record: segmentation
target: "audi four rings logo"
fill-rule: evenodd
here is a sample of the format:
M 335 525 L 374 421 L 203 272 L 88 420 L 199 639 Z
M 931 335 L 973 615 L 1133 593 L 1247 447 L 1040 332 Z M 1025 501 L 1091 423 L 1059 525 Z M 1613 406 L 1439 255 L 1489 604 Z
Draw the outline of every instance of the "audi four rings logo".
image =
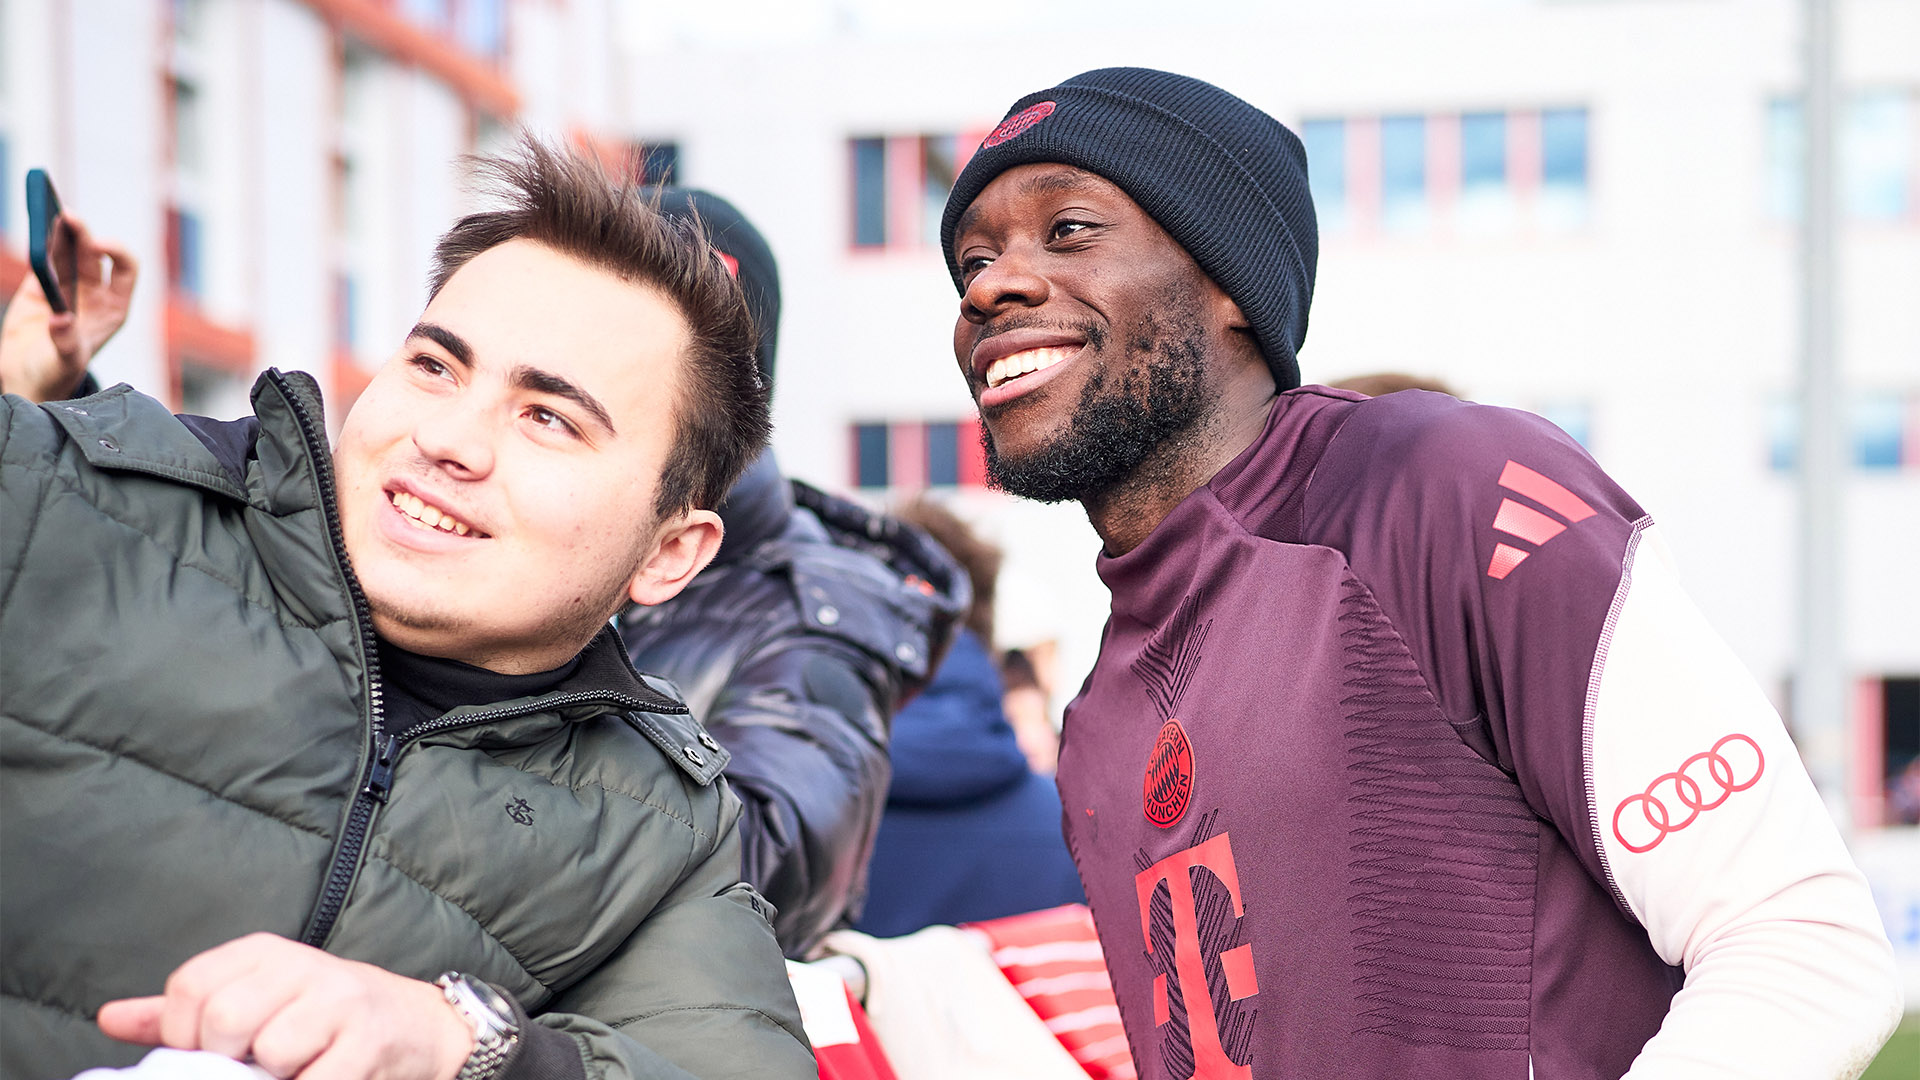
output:
M 1645 791 L 1622 800 L 1612 817 L 1615 836 L 1631 852 L 1644 853 L 1659 845 L 1666 836 L 1690 826 L 1700 814 L 1721 806 L 1732 794 L 1755 786 L 1764 771 L 1764 757 L 1755 739 L 1737 732 L 1721 738 L 1710 750 L 1688 757 L 1678 770 L 1656 778 Z M 1636 816 L 1628 812 L 1637 806 L 1641 813 Z

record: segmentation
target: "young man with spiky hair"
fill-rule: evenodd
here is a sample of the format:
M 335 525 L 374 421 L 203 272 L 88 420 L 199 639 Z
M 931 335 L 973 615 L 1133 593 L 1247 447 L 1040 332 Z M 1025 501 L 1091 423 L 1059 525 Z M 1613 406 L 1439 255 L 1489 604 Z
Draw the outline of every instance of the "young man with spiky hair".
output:
M 713 507 L 767 440 L 767 406 L 741 292 L 697 229 L 674 224 L 579 160 L 531 144 L 482 166 L 506 205 L 462 219 L 439 243 L 427 309 L 326 446 L 318 389 L 306 376 L 270 371 L 255 385 L 255 416 L 230 424 L 174 415 L 126 387 L 40 407 L 9 396 L 0 415 L 0 681 L 6 685 L 0 777 L 1 1072 L 54 1077 L 138 1056 L 142 1045 L 221 1052 L 285 1077 L 811 1076 L 814 1071 L 762 901 L 739 880 L 738 805 L 720 776 L 728 757 L 663 683 L 635 674 L 607 621 L 622 605 L 669 599 L 713 557 L 723 530 Z

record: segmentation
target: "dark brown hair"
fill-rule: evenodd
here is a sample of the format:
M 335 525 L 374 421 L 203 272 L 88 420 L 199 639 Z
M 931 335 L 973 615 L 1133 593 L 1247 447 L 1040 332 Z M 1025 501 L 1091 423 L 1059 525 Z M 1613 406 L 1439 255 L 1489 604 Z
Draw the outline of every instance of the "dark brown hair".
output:
M 972 585 L 972 602 L 962 622 L 991 652 L 993 639 L 995 589 L 1002 556 L 1000 549 L 977 536 L 969 526 L 945 507 L 924 497 L 917 497 L 895 511 L 894 516 L 923 530 L 951 554 L 966 572 Z
M 763 451 L 770 433 L 769 391 L 757 370 L 752 322 L 740 288 L 709 242 L 699 220 L 676 220 L 658 213 L 657 194 L 649 200 L 635 185 L 615 182 L 596 163 L 544 145 L 523 133 L 516 147 L 504 155 L 468 158 L 479 190 L 504 202 L 504 207 L 463 216 L 436 244 L 429 284 L 431 299 L 464 264 L 487 250 L 515 239 L 533 240 L 634 283 L 653 286 L 672 302 L 686 321 L 689 333 L 674 404 L 675 439 L 660 476 L 654 511 L 664 517 L 692 507 L 715 509 L 745 467 Z

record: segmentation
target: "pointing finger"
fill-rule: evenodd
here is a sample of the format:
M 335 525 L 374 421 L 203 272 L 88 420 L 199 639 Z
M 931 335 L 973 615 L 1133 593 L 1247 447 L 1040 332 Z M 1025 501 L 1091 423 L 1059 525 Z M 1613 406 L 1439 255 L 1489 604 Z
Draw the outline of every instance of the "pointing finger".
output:
M 143 1045 L 157 1045 L 161 1041 L 159 1020 L 164 999 L 159 996 L 111 1000 L 100 1007 L 96 1017 L 96 1022 L 104 1034 L 116 1040 Z

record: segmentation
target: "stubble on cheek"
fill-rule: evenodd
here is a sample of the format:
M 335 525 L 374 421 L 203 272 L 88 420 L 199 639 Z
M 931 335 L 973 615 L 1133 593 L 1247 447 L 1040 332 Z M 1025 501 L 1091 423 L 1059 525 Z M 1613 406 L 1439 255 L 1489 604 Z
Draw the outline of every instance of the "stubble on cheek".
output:
M 1094 499 L 1131 480 L 1161 445 L 1184 437 L 1205 415 L 1205 336 L 1196 310 L 1179 311 L 1163 321 L 1150 312 L 1143 315 L 1143 326 L 1127 338 L 1128 352 L 1119 358 L 1092 357 L 1100 366 L 1089 375 L 1065 429 L 1017 459 L 1002 456 L 988 424 L 981 425 L 989 485 L 1042 503 Z

